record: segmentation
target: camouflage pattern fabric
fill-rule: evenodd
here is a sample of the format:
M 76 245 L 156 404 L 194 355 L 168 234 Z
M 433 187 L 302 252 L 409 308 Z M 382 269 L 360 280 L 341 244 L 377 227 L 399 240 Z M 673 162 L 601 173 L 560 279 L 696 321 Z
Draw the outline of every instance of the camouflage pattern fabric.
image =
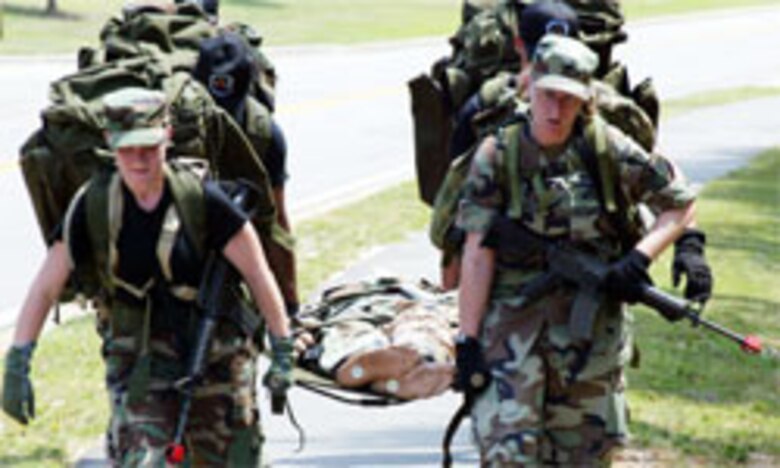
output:
M 568 317 L 574 298 L 574 291 L 561 289 L 529 307 L 522 309 L 513 305 L 511 299 L 493 301 L 484 321 L 481 340 L 487 361 L 491 367 L 493 379 L 487 390 L 476 402 L 472 412 L 472 425 L 482 458 L 490 466 L 534 466 L 538 464 L 562 466 L 596 466 L 608 457 L 609 451 L 624 444 L 628 436 L 627 415 L 624 394 L 623 368 L 629 360 L 632 350 L 629 330 L 630 316 L 618 304 L 607 304 L 599 311 L 592 344 L 572 344 L 569 334 Z
M 314 338 L 310 348 L 319 350 L 313 363 L 304 356 L 302 366 L 323 375 L 334 378 L 340 385 L 351 388 L 371 384 L 375 392 L 392 394 L 405 399 L 423 398 L 443 392 L 449 385 L 452 376 L 454 351 L 452 337 L 457 326 L 457 306 L 454 294 L 443 294 L 425 285 L 416 285 L 393 278 L 382 278 L 378 280 L 343 285 L 326 292 L 318 304 L 306 306 L 301 312 L 299 334 L 306 332 Z M 361 368 L 352 374 L 352 365 Z
M 619 0 L 565 0 L 577 13 L 582 33 L 581 39 L 587 44 L 592 47 L 608 46 L 625 41 L 628 37 L 622 29 L 625 20 Z
M 243 337 L 230 324 L 220 324 L 211 348 L 209 362 L 202 385 L 197 388 L 193 401 L 185 440 L 190 463 L 194 466 L 260 466 L 262 441 L 256 391 L 257 348 L 251 339 Z M 165 448 L 172 441 L 180 400 L 178 392 L 172 389 L 172 383 L 183 376 L 186 359 L 174 344 L 182 338 L 173 333 L 155 333 L 151 338 L 152 360 L 152 374 L 147 392 L 137 401 L 131 398 L 128 389 L 128 374 L 135 364 L 135 345 L 130 338 L 109 338 L 104 330 L 104 348 L 111 413 L 107 435 L 108 452 L 113 466 L 165 466 Z
M 620 253 L 617 233 L 612 231 L 601 209 L 595 188 L 598 181 L 591 180 L 573 141 L 554 156 L 546 157 L 529 135 L 530 130 L 526 126 L 519 131 L 519 161 L 522 183 L 517 192 L 523 195 L 521 222 L 534 232 L 546 236 L 567 239 L 607 260 L 615 259 Z M 606 135 L 611 154 L 616 160 L 619 186 L 625 200 L 631 205 L 643 203 L 654 213 L 683 206 L 694 198 L 692 190 L 683 178 L 675 178 L 671 164 L 660 155 L 647 153 L 621 132 L 608 126 Z M 510 203 L 505 151 L 498 151 L 498 141 L 491 136 L 478 152 L 470 169 L 460 206 L 457 225 L 467 231 L 485 232 L 494 213 L 502 213 Z M 494 288 L 507 282 L 516 284 L 539 272 L 538 266 L 517 264 L 518 260 L 500 256 Z
M 632 99 L 621 94 L 613 87 L 601 81 L 594 81 L 591 88 L 593 92 L 599 115 L 629 136 L 646 151 L 650 151 L 654 148 L 656 140 L 656 131 L 654 123 L 650 116 Z
M 527 307 L 518 307 L 521 288 L 531 279 L 543 271 L 541 253 L 518 258 L 497 252 L 495 274 L 481 338 L 493 376 L 493 384 L 478 400 L 472 412 L 475 431 L 483 460 L 488 466 L 515 466 L 519 464 L 596 464 L 608 455 L 610 449 L 621 444 L 626 437 L 622 371 L 630 356 L 630 316 L 616 303 L 604 302 L 599 309 L 593 340 L 589 344 L 573 340 L 568 325 L 575 289 L 561 288 Z M 545 156 L 530 137 L 530 130 L 524 122 L 518 134 L 520 178 L 507 178 L 507 152 L 500 150 L 506 143 L 491 136 L 478 150 L 468 176 L 458 216 L 457 225 L 468 232 L 486 233 L 494 214 L 505 214 L 511 202 L 508 180 L 519 180 L 521 185 L 515 193 L 522 193 L 520 223 L 540 235 L 568 240 L 577 247 L 611 261 L 621 254 L 616 233 L 605 223 L 595 186 L 582 163 L 573 141 L 557 154 Z M 684 206 L 695 197 L 685 181 L 675 176 L 668 161 L 657 155 L 650 155 L 616 129 L 608 128 L 607 141 L 616 160 L 621 190 L 629 204 L 643 203 L 656 212 Z

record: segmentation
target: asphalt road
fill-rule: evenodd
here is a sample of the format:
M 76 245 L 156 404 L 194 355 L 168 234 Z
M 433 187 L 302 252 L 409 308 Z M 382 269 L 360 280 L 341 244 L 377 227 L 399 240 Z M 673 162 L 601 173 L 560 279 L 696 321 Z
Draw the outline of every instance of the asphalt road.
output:
M 289 200 L 294 220 L 413 175 L 412 127 L 405 81 L 428 68 L 434 60 L 448 52 L 444 38 L 417 41 L 355 47 L 327 46 L 271 49 L 270 53 L 277 65 L 281 78 L 279 85 L 279 118 L 289 142 Z M 780 59 L 768 52 L 767 45 L 780 43 L 780 7 L 703 15 L 693 18 L 643 22 L 629 25 L 630 42 L 617 51 L 630 66 L 635 79 L 652 74 L 662 98 L 681 96 L 712 89 L 777 83 L 780 76 Z M 16 162 L 19 146 L 38 124 L 38 113 L 46 103 L 47 82 L 75 69 L 75 57 L 0 58 L 0 146 L 0 259 L 0 327 L 12 320 L 45 251 Z M 686 157 L 681 153 L 676 158 L 681 161 Z

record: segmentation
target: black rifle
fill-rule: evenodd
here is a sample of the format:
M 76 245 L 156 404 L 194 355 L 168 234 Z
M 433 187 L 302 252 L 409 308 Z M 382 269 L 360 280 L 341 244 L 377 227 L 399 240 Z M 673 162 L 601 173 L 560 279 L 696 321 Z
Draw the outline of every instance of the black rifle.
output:
M 533 252 L 543 252 L 547 270 L 529 282 L 521 291 L 521 304 L 527 305 L 539 299 L 554 289 L 565 284 L 576 286 L 578 292 L 575 298 L 569 324 L 572 335 L 575 339 L 590 339 L 597 310 L 606 293 L 599 289 L 609 271 L 609 265 L 601 259 L 573 248 L 566 242 L 556 242 L 531 232 L 526 228 L 503 216 L 498 216 L 494 220 L 483 244 L 508 252 L 523 256 Z M 643 285 L 639 301 L 667 317 L 685 317 L 695 325 L 700 325 L 725 337 L 739 344 L 744 352 L 759 353 L 763 350 L 761 342 L 757 336 L 743 336 L 716 323 L 700 317 L 700 311 L 696 304 L 665 292 L 651 285 Z
M 189 418 L 192 401 L 196 388 L 201 382 L 206 369 L 208 353 L 214 331 L 225 310 L 224 303 L 225 286 L 235 279 L 238 274 L 228 263 L 221 253 L 216 251 L 210 251 L 204 270 L 204 274 L 198 291 L 197 306 L 201 313 L 201 318 L 198 329 L 196 341 L 191 353 L 185 377 L 176 382 L 175 387 L 181 394 L 181 404 L 176 424 L 173 440 L 166 449 L 166 458 L 168 462 L 175 465 L 183 462 L 186 455 L 186 449 L 184 443 L 184 434 Z M 250 188 L 239 184 L 235 194 L 230 199 L 243 210 L 248 202 Z

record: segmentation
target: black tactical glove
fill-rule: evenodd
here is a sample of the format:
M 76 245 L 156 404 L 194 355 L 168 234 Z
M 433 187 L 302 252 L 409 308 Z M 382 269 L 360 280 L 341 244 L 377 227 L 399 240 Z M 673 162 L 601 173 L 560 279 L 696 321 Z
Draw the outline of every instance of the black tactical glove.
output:
M 286 395 L 288 390 L 293 384 L 292 374 L 293 360 L 293 341 L 290 337 L 278 338 L 271 336 L 271 364 L 263 379 L 263 384 L 269 389 L 272 399 L 272 413 L 277 414 L 282 413 L 286 402 Z
M 35 341 L 21 346 L 13 346 L 8 350 L 5 361 L 5 367 L 3 387 L 3 410 L 12 418 L 25 425 L 35 416 L 35 401 L 33 387 L 29 377 L 30 369 L 30 363 L 35 346 Z
M 640 299 L 643 287 L 654 284 L 647 271 L 650 265 L 651 261 L 647 256 L 638 250 L 634 249 L 624 256 L 610 265 L 609 270 L 601 285 L 602 289 L 615 298 L 630 304 L 636 303 Z
M 491 373 L 485 361 L 481 346 L 479 342 L 476 338 L 462 335 L 456 338 L 456 373 L 454 385 L 454 390 L 463 392 L 467 402 L 472 403 L 477 396 L 484 392 L 491 380 Z
M 688 227 L 675 243 L 674 259 L 672 265 L 672 281 L 675 288 L 680 284 L 683 275 L 687 278 L 684 293 L 685 298 L 689 300 L 704 303 L 711 297 L 713 282 L 711 271 L 704 254 L 704 249 L 706 241 L 706 236 L 702 231 Z

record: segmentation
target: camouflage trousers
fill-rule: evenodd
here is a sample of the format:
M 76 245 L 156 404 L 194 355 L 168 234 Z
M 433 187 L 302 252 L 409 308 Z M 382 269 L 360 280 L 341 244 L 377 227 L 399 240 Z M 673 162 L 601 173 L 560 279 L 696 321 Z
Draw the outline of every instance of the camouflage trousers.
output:
M 263 438 L 260 426 L 256 389 L 257 348 L 251 339 L 235 336 L 228 339 L 216 337 L 212 343 L 208 366 L 202 384 L 197 388 L 192 404 L 185 436 L 188 458 L 183 466 L 232 466 L 239 467 L 260 466 Z M 180 394 L 171 388 L 171 382 L 153 377 L 148 386 L 148 391 L 135 401 L 130 400 L 127 382 L 112 380 L 111 375 L 121 357 L 115 353 L 106 355 L 109 375 L 109 393 L 111 413 L 107 436 L 107 449 L 113 466 L 130 467 L 165 467 L 165 448 L 172 440 L 180 407 Z M 169 352 L 164 342 L 152 341 L 152 346 L 159 363 Z
M 630 317 L 616 303 L 599 311 L 592 341 L 588 343 L 572 343 L 568 322 L 573 299 L 572 294 L 559 291 L 528 307 L 514 308 L 511 300 L 494 300 L 484 320 L 482 342 L 493 379 L 491 385 L 476 401 L 472 411 L 472 425 L 479 448 L 483 466 L 607 466 L 615 449 L 625 444 L 628 439 L 624 368 L 630 357 L 631 349 L 629 323 Z

